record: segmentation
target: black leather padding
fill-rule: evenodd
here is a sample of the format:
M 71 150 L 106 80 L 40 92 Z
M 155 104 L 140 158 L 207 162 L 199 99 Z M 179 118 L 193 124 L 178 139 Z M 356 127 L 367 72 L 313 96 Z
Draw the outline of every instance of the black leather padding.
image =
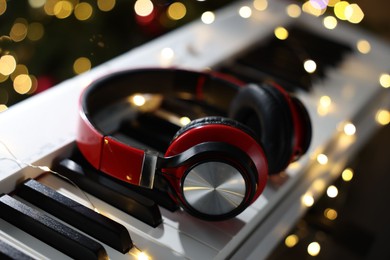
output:
M 269 173 L 274 174 L 279 173 L 287 167 L 290 161 L 293 151 L 294 132 L 292 115 L 286 97 L 277 88 L 265 84 L 260 86 L 252 84 L 242 88 L 233 100 L 230 107 L 229 117 L 252 129 L 255 133 L 263 146 L 268 161 Z

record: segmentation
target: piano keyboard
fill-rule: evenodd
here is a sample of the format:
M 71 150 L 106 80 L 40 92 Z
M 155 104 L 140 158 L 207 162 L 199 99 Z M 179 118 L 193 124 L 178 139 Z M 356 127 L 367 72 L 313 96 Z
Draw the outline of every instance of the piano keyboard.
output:
M 379 126 L 374 118 L 380 109 L 389 109 L 389 91 L 379 85 L 379 75 L 390 72 L 390 46 L 372 35 L 346 24 L 339 24 L 335 30 L 324 29 L 321 19 L 304 14 L 295 20 L 285 13 L 286 1 L 269 1 L 266 11 L 254 10 L 249 18 L 242 18 L 237 11 L 243 5 L 251 6 L 252 1 L 240 1 L 215 12 L 216 20 L 211 24 L 195 21 L 155 40 L 136 48 L 81 75 L 63 82 L 56 87 L 13 106 L 0 115 L 0 197 L 0 256 L 21 259 L 61 259 L 78 258 L 82 254 L 96 258 L 125 259 L 141 259 L 146 256 L 152 259 L 262 259 L 269 254 L 283 236 L 307 208 L 301 198 L 311 197 L 314 201 L 340 173 L 355 151 L 364 144 Z M 271 180 L 264 193 L 257 201 L 236 218 L 220 222 L 208 222 L 197 219 L 180 210 L 169 209 L 166 201 L 151 201 L 138 216 L 137 210 L 124 210 L 120 204 L 102 197 L 93 188 L 79 184 L 79 188 L 50 173 L 42 174 L 47 167 L 30 167 L 36 165 L 55 167 L 59 158 L 70 158 L 74 145 L 79 94 L 91 81 L 111 72 L 125 69 L 157 66 L 168 67 L 173 66 L 201 70 L 209 68 L 228 73 L 249 82 L 273 79 L 297 95 L 307 107 L 313 123 L 313 138 L 309 153 L 288 168 L 284 182 L 276 187 Z M 274 38 L 274 30 L 278 25 L 289 29 L 291 38 L 284 43 Z M 307 57 L 317 62 L 317 71 L 309 75 L 300 66 Z M 356 44 L 361 38 L 371 43 L 371 50 L 367 55 L 357 51 Z M 66 175 L 72 162 L 64 160 L 65 167 L 56 167 L 57 172 Z M 346 123 L 352 123 L 357 133 L 342 130 Z M 167 48 L 174 55 L 165 56 Z M 147 219 L 141 216 L 154 211 Z M 134 200 L 122 204 L 133 205 Z

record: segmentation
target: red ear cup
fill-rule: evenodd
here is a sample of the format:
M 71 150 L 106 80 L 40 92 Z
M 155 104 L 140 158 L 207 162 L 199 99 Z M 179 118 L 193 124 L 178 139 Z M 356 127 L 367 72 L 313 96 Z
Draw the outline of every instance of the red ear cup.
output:
M 241 212 L 259 196 L 265 187 L 268 169 L 266 159 L 262 148 L 251 134 L 251 130 L 236 121 L 227 118 L 215 117 L 209 117 L 193 121 L 178 132 L 175 136 L 165 154 L 166 158 L 176 156 L 195 146 L 210 144 L 210 153 L 205 153 L 190 162 L 178 167 L 161 169 L 173 187 L 182 206 L 196 216 L 210 219 L 222 219 L 234 216 Z M 217 149 L 212 148 L 215 144 Z M 222 149 L 218 147 L 227 147 Z

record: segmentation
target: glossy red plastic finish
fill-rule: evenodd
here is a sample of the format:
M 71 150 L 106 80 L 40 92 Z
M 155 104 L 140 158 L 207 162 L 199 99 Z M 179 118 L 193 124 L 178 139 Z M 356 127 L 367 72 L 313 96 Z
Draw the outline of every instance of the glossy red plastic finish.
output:
M 268 167 L 263 150 L 260 146 L 251 136 L 237 128 L 221 124 L 205 124 L 188 130 L 183 133 L 173 141 L 167 150 L 165 156 L 171 156 L 176 155 L 184 151 L 197 144 L 210 141 L 211 142 L 224 142 L 235 146 L 247 153 L 254 163 L 257 169 L 258 179 L 257 187 L 255 196 L 252 201 L 254 201 L 262 192 L 266 184 L 268 177 Z M 171 169 L 165 169 L 164 171 L 175 175 L 176 178 L 168 178 L 175 189 L 177 194 L 180 196 L 182 195 L 180 191 L 181 182 L 181 178 L 186 169 L 186 165 L 173 170 Z M 181 197 L 181 201 L 185 200 Z

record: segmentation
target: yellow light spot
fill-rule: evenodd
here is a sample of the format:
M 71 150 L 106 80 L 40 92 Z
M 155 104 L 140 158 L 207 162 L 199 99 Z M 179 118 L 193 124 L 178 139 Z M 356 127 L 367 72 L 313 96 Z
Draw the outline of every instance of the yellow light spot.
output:
M 321 96 L 321 98 L 319 100 L 319 105 L 323 107 L 330 107 L 330 106 L 332 102 L 330 97 L 325 95 L 326 96 Z
M 340 0 L 329 0 L 328 5 L 329 7 L 333 7 L 336 3 L 340 2 Z
M 310 73 L 314 73 L 316 70 L 316 65 L 315 61 L 314 61 L 310 59 L 303 62 L 305 63 L 303 65 L 306 72 Z
M 286 7 L 286 12 L 288 15 L 289 16 L 293 18 L 298 18 L 301 14 L 301 8 L 296 4 L 291 4 Z
M 44 27 L 41 23 L 35 22 L 30 24 L 29 23 L 28 29 L 27 38 L 33 41 L 37 41 L 41 39 L 43 37 L 44 33 Z
M 11 55 L 6 54 L 8 55 L 3 55 L 0 59 L 0 73 L 6 76 L 11 74 L 12 73 L 13 73 L 16 68 L 16 62 L 15 58 Z
M 89 3 L 85 2 L 84 2 L 77 4 L 75 8 L 74 14 L 77 20 L 83 21 L 87 20 L 92 17 L 93 12 L 93 8 L 92 7 Z
M 8 109 L 8 107 L 4 104 L 0 104 L 0 112 L 2 112 Z
M 337 197 L 338 193 L 338 190 L 336 186 L 332 185 L 328 187 L 326 192 L 328 197 L 333 198 Z
M 379 82 L 381 86 L 385 88 L 389 88 L 390 86 L 390 75 L 386 73 L 384 73 L 380 75 Z
M 247 18 L 251 17 L 252 13 L 252 9 L 248 6 L 242 6 L 239 10 L 239 15 L 243 18 Z
M 371 47 L 370 43 L 366 40 L 359 40 L 357 43 L 357 48 L 360 53 L 365 54 L 369 53 L 371 51 Z
M 85 57 L 81 57 L 77 59 L 76 59 L 73 65 L 73 70 L 75 73 L 76 74 L 80 74 L 87 71 L 91 69 L 91 63 L 89 59 Z
M 134 9 L 136 14 L 140 16 L 147 16 L 151 14 L 153 12 L 154 6 L 152 2 L 153 1 L 147 0 L 137 0 L 135 4 L 134 5 Z
M 132 101 L 135 106 L 143 106 L 146 102 L 146 100 L 144 96 L 139 94 L 137 94 L 133 96 Z
M 53 12 L 56 17 L 60 19 L 64 19 L 68 17 L 72 14 L 73 10 L 73 4 L 68 1 L 58 1 L 54 6 Z
M 336 28 L 338 23 L 336 18 L 333 16 L 327 16 L 323 19 L 323 23 L 324 27 L 330 30 L 332 30 Z
M 44 9 L 44 10 L 46 14 L 51 16 L 55 15 L 54 12 L 54 7 L 57 3 L 57 0 L 48 0 L 45 2 Z
M 32 82 L 30 77 L 29 76 L 29 75 L 24 74 L 20 74 L 14 79 L 13 86 L 15 91 L 20 94 L 25 94 L 29 92 L 32 86 Z
M 324 215 L 327 219 L 331 220 L 335 220 L 337 218 L 338 214 L 336 210 L 330 208 L 326 208 L 324 211 Z
M 341 1 L 337 3 L 336 3 L 334 7 L 334 12 L 335 16 L 341 20 L 347 20 L 347 17 L 345 15 L 345 11 L 349 4 L 347 1 Z
M 317 162 L 322 165 L 326 165 L 328 162 L 328 157 L 324 154 L 318 154 L 317 157 Z
M 360 7 L 356 4 L 349 4 L 345 9 L 345 16 L 348 21 L 352 23 L 356 24 L 360 23 L 363 19 L 364 18 L 364 14 Z
M 317 17 L 321 15 L 325 12 L 326 9 L 320 9 L 316 8 L 312 5 L 311 1 L 306 1 L 302 6 L 302 10 L 306 13 L 310 14 Z
M 137 259 L 140 260 L 146 260 L 150 259 L 148 255 L 143 252 L 139 252 L 137 255 Z
M 186 117 L 181 117 L 180 119 L 180 123 L 183 127 L 184 126 L 191 122 L 190 118 Z
M 20 42 L 20 41 L 24 40 L 27 34 L 27 29 L 28 29 L 27 25 L 27 21 L 24 19 L 17 19 L 17 20 L 13 25 L 10 31 L 10 33 L 9 35 L 12 40 L 16 42 Z
M 308 254 L 312 256 L 317 256 L 320 252 L 321 248 L 319 243 L 317 242 L 313 242 L 308 245 L 307 250 Z
M 304 196 L 303 194 L 302 200 L 301 200 L 304 206 L 309 207 L 313 206 L 314 202 L 314 199 L 312 195 L 310 194 L 305 194 Z
M 7 4 L 6 0 L 0 0 L 0 15 L 2 15 L 7 9 Z
M 266 0 L 254 0 L 253 2 L 253 6 L 256 10 L 261 11 L 263 11 L 267 9 L 268 5 L 268 1 Z
M 116 0 L 99 0 L 97 1 L 97 5 L 99 9 L 100 10 L 106 12 L 110 11 L 114 8 L 116 4 Z
M 179 2 L 175 2 L 169 6 L 167 11 L 168 17 L 172 19 L 173 20 L 179 20 L 183 18 L 186 15 L 187 11 L 187 10 L 184 4 Z
M 215 20 L 215 15 L 214 13 L 210 11 L 208 11 L 204 12 L 201 16 L 201 21 L 206 24 L 210 24 L 214 22 Z
M 171 60 L 173 59 L 175 54 L 172 48 L 166 47 L 161 50 L 161 54 L 160 54 L 162 59 L 165 60 Z
M 343 171 L 341 176 L 344 181 L 347 182 L 351 181 L 353 177 L 354 174 L 352 169 L 350 168 L 348 168 Z
M 388 110 L 380 109 L 382 110 L 378 110 L 375 117 L 376 121 L 381 125 L 386 125 L 390 123 L 390 112 Z
M 356 128 L 354 124 L 350 123 L 347 123 L 345 124 L 343 129 L 345 134 L 349 136 L 351 136 L 355 134 L 356 132 Z
M 28 69 L 25 65 L 21 64 L 17 64 L 15 69 L 11 75 L 11 79 L 14 80 L 16 77 L 17 76 L 21 74 L 29 74 Z
M 280 26 L 276 28 L 275 27 L 274 34 L 279 40 L 286 40 L 288 37 L 288 30 L 285 28 Z
M 43 7 L 46 1 L 47 0 L 28 0 L 29 3 L 32 8 L 39 8 Z
M 293 234 L 292 234 L 288 236 L 287 236 L 285 240 L 285 245 L 290 248 L 294 247 L 299 241 L 299 239 L 297 235 Z

